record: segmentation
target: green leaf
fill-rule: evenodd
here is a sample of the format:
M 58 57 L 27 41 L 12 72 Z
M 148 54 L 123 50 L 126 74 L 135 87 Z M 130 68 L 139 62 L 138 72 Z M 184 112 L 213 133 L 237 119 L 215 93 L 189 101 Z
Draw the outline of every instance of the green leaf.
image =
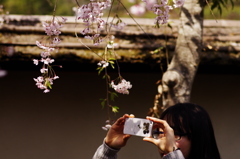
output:
M 107 78 L 107 80 L 110 80 L 110 76 L 107 74 L 106 73 L 103 77 L 103 79 Z
M 102 108 L 104 108 L 106 104 L 106 99 L 100 99 Z
M 98 75 L 105 69 L 102 67 L 98 67 Z
M 118 96 L 116 92 L 111 92 L 110 95 L 110 100 L 114 101 L 116 96 L 117 98 Z
M 114 70 L 115 68 L 114 64 L 110 63 L 111 66 Z
M 47 79 L 45 82 L 45 86 L 48 88 L 52 89 L 52 87 L 49 81 Z
M 152 53 L 154 53 L 155 54 L 160 52 L 163 48 L 164 47 L 160 47 L 151 52 Z
M 114 64 L 116 62 L 112 61 L 107 61 L 111 64 Z
M 115 61 L 117 59 L 113 58 L 109 58 L 109 61 Z
M 214 9 L 218 10 L 219 14 L 222 15 L 222 14 L 223 9 L 227 9 L 226 10 L 230 7 L 228 7 L 228 3 L 230 3 L 231 7 L 232 10 L 234 7 L 234 1 L 232 0 L 212 0 L 211 6 L 211 10 L 215 10 Z
M 112 106 L 112 112 L 117 113 L 119 108 L 120 107 L 114 106 Z

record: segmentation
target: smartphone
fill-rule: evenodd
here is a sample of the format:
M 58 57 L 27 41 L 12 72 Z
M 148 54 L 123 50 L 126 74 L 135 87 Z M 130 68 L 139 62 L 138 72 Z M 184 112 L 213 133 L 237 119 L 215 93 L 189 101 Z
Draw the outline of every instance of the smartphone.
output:
M 153 121 L 147 120 L 148 119 L 134 118 L 127 118 L 125 121 L 123 133 L 126 134 L 134 135 L 137 136 L 146 137 L 150 137 L 152 133 Z

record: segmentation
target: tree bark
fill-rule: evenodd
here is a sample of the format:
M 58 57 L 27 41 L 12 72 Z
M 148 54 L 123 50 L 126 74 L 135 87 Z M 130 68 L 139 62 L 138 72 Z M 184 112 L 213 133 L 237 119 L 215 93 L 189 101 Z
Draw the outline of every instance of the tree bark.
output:
M 200 56 L 202 48 L 202 42 L 203 20 L 203 16 L 204 0 L 185 0 L 185 4 L 182 7 L 180 17 L 179 33 L 178 36 L 174 55 L 169 65 L 167 71 L 163 75 L 162 80 L 162 84 L 158 86 L 161 87 L 158 92 L 162 94 L 162 108 L 163 110 L 170 106 L 175 105 L 173 104 L 179 103 L 190 102 L 190 98 L 192 86 L 194 79 L 195 75 L 197 71 L 200 60 Z

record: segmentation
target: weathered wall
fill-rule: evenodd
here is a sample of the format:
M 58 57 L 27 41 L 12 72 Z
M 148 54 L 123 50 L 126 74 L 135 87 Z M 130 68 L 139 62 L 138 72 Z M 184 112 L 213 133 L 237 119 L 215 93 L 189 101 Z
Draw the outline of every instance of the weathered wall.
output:
M 105 93 L 104 81 L 97 73 L 65 71 L 58 72 L 60 79 L 55 81 L 53 90 L 48 94 L 44 94 L 36 87 L 32 78 L 39 75 L 39 71 L 9 71 L 7 76 L 0 79 L 0 159 L 90 159 L 98 146 L 101 144 L 106 132 L 101 129 L 106 119 L 106 109 L 102 110 L 98 99 L 104 97 Z M 208 111 L 212 119 L 214 125 L 216 136 L 222 159 L 238 159 L 240 155 L 238 149 L 240 140 L 239 135 L 240 108 L 239 105 L 240 101 L 239 94 L 240 84 L 239 86 L 240 74 L 231 75 L 227 74 L 223 75 L 217 74 L 198 74 L 193 87 L 192 98 L 192 102 L 197 103 L 205 107 Z M 128 95 L 122 95 L 117 99 L 115 104 L 120 107 L 120 112 L 114 117 L 117 118 L 125 113 L 132 113 L 139 117 L 145 117 L 149 107 L 152 107 L 154 95 L 157 92 L 155 83 L 160 77 L 160 73 L 143 73 L 123 72 L 122 75 L 133 83 L 133 87 Z M 159 158 L 156 148 L 151 144 L 143 142 L 140 137 L 134 137 L 129 140 L 128 145 L 119 152 L 119 159 L 155 159 Z
M 113 29 L 112 34 L 116 37 L 115 41 L 119 45 L 115 49 L 118 55 L 119 62 L 144 63 L 149 63 L 149 62 L 157 64 L 164 61 L 166 54 L 162 54 L 168 49 L 170 58 L 174 50 L 178 31 L 178 26 L 182 24 L 177 20 L 171 20 L 172 29 L 168 27 L 163 26 L 159 29 L 153 27 L 154 19 L 136 19 L 139 25 L 138 25 L 131 19 L 122 18 L 128 25 L 121 32 Z M 35 44 L 35 40 L 44 41 L 46 36 L 40 23 L 45 20 L 51 20 L 51 17 L 47 16 L 35 16 L 9 15 L 9 24 L 5 24 L 0 27 L 1 34 L 0 35 L 0 54 L 2 60 L 30 60 L 34 57 L 38 57 L 41 51 Z M 204 45 L 202 57 L 202 63 L 230 64 L 239 62 L 240 42 L 240 21 L 226 20 L 204 20 L 203 41 Z M 75 23 L 75 17 L 67 17 L 68 21 L 62 29 L 62 33 L 60 37 L 62 41 L 59 46 L 59 53 L 52 55 L 59 61 L 64 61 L 68 60 L 88 63 L 91 62 L 95 62 L 99 60 L 97 56 L 83 46 L 86 45 L 93 49 L 97 53 L 102 53 L 104 45 L 95 46 L 89 41 L 83 38 L 83 37 L 80 33 L 84 26 L 81 22 Z M 159 54 L 153 54 L 152 51 L 163 46 L 163 52 Z M 79 35 L 79 41 L 75 36 L 75 32 Z

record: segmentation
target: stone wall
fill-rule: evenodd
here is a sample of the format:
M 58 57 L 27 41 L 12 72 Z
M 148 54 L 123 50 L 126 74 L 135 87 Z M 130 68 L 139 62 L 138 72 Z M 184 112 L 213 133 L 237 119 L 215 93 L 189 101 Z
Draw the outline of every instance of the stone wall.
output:
M 115 35 L 115 42 L 119 45 L 115 48 L 119 62 L 124 63 L 158 64 L 162 62 L 166 63 L 165 57 L 167 51 L 170 58 L 175 48 L 176 39 L 178 35 L 178 26 L 181 25 L 179 20 L 171 20 L 170 23 L 171 27 L 163 26 L 158 29 L 153 26 L 154 19 L 135 19 L 135 21 L 131 19 L 123 18 L 123 21 L 128 24 L 122 31 L 112 30 L 111 34 Z M 0 29 L 0 44 L 1 48 L 0 53 L 1 61 L 31 61 L 32 58 L 39 57 L 41 51 L 35 44 L 36 40 L 43 41 L 46 37 L 40 22 L 47 20 L 51 20 L 51 16 L 35 16 L 13 15 L 8 15 L 8 23 L 1 26 Z M 238 65 L 240 58 L 239 59 L 240 47 L 240 21 L 226 20 L 204 20 L 203 43 L 202 64 L 231 64 Z M 85 63 L 94 63 L 99 60 L 96 54 L 103 52 L 104 44 L 95 47 L 91 42 L 83 38 L 83 36 L 79 33 L 84 26 L 81 22 L 76 23 L 75 17 L 67 17 L 68 21 L 62 29 L 62 33 L 60 36 L 62 42 L 59 46 L 59 52 L 52 56 L 60 62 L 67 61 Z M 162 49 L 158 54 L 152 52 L 160 47 Z M 85 47 L 88 46 L 93 49 L 95 53 L 94 53 Z M 77 33 L 79 39 L 75 38 Z M 106 34 L 106 32 L 102 32 L 102 34 Z

